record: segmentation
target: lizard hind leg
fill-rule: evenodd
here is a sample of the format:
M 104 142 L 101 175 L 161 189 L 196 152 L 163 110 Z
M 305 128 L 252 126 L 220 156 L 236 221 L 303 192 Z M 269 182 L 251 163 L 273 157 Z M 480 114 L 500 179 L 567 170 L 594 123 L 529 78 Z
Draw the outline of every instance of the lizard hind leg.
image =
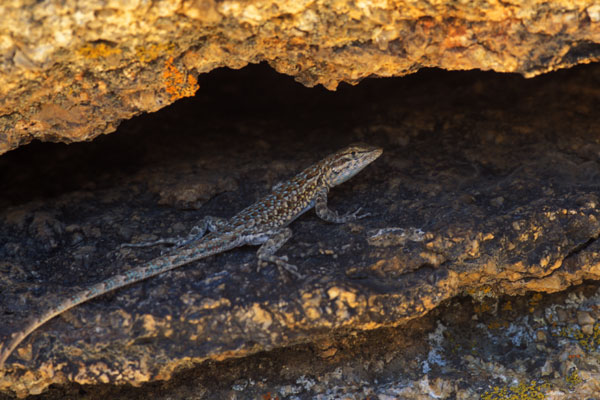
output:
M 283 269 L 297 278 L 303 278 L 303 275 L 300 274 L 296 266 L 287 262 L 288 258 L 285 256 L 276 256 L 274 253 L 284 245 L 292 236 L 292 230 L 286 227 L 276 232 L 272 235 L 261 245 L 257 251 L 258 263 L 259 270 L 262 262 L 269 262 L 275 264 L 281 273 L 283 273 Z
M 121 244 L 120 248 L 127 247 L 148 247 L 165 244 L 178 248 L 184 245 L 202 238 L 207 232 L 215 232 L 217 231 L 226 224 L 227 220 L 223 218 L 207 216 L 202 219 L 200 224 L 193 227 L 187 237 L 162 238 L 155 241 L 136 243 L 131 243 Z

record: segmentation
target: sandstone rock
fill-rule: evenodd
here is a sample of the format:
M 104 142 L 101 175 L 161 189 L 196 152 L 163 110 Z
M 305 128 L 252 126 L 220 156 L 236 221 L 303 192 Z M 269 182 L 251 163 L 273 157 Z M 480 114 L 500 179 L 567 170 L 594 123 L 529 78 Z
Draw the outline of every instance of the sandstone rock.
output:
M 597 60 L 600 54 L 600 7 L 595 0 L 502 2 L 484 0 L 468 2 L 354 1 L 242 0 L 165 0 L 149 2 L 121 0 L 51 1 L 11 0 L 0 5 L 0 154 L 37 139 L 65 143 L 89 140 L 101 134 L 113 132 L 121 121 L 142 113 L 156 111 L 180 98 L 193 95 L 198 88 L 196 76 L 220 67 L 240 68 L 250 63 L 267 62 L 280 73 L 291 75 L 307 86 L 321 85 L 334 90 L 340 82 L 356 83 L 369 76 L 402 76 L 426 67 L 438 67 L 451 70 L 478 69 L 520 73 L 528 77 L 581 63 Z

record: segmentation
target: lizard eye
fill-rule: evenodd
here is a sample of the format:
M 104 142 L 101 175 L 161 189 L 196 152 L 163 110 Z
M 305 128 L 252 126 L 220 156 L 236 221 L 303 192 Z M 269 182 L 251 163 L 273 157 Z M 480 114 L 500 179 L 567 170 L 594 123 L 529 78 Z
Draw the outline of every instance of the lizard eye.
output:
M 356 151 L 352 151 L 351 154 L 352 157 L 355 157 L 356 155 Z

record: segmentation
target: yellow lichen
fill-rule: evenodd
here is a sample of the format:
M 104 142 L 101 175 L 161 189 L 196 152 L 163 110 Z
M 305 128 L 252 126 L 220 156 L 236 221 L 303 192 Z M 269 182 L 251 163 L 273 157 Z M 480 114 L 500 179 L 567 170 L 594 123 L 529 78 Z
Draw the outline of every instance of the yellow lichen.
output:
M 166 92 L 171 96 L 172 101 L 185 97 L 189 97 L 194 95 L 199 86 L 195 77 L 184 72 L 179 71 L 175 65 L 173 57 L 170 57 L 166 62 L 163 77 Z
M 147 45 L 141 46 L 137 46 L 135 50 L 136 52 L 136 57 L 140 62 L 146 63 L 156 59 L 162 56 L 171 54 L 175 48 L 174 43 L 152 43 Z
M 566 327 L 561 328 L 559 332 L 554 335 L 577 341 L 583 350 L 590 352 L 596 350 L 600 345 L 600 325 L 596 323 L 591 334 L 587 334 L 583 332 L 580 328 Z
M 583 382 L 582 381 L 582 380 L 578 373 L 578 372 L 575 368 L 565 379 L 570 389 L 573 390 L 575 386 Z
M 516 386 L 506 387 L 500 387 L 496 386 L 485 392 L 481 397 L 482 400 L 541 400 L 545 399 L 545 394 L 542 392 L 549 388 L 549 384 L 532 381 L 528 384 L 522 383 Z
M 104 58 L 121 53 L 121 49 L 116 47 L 112 47 L 104 43 L 89 43 L 78 49 L 78 53 L 82 56 L 86 58 L 95 59 L 100 58 Z

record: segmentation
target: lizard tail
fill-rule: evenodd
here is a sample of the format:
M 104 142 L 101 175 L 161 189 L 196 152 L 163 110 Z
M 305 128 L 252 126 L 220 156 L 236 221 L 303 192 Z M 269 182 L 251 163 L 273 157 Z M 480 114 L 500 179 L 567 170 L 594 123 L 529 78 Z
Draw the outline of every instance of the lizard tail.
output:
M 71 296 L 62 301 L 39 316 L 34 318 L 21 330 L 12 334 L 4 343 L 0 344 L 0 370 L 4 369 L 4 365 L 6 361 L 11 354 L 22 342 L 27 337 L 38 328 L 50 320 L 64 312 L 82 303 L 109 292 L 133 283 L 140 281 L 213 254 L 215 252 L 195 249 L 191 246 L 186 249 L 178 249 L 177 253 L 163 256 L 151 261 L 143 266 L 131 269 L 125 273 L 111 277 Z

